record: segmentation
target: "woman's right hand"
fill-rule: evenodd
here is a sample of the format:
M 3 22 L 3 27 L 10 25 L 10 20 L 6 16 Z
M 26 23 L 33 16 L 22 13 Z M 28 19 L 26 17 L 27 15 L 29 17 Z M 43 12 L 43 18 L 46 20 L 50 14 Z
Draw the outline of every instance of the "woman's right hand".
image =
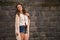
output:
M 16 33 L 16 36 L 18 36 L 18 33 Z

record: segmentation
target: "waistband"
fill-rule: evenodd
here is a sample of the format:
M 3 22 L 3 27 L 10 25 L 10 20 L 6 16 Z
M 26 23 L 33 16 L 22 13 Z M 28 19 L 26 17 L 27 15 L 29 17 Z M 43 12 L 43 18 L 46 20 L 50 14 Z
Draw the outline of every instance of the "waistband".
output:
M 19 25 L 22 26 L 26 26 L 24 25 Z

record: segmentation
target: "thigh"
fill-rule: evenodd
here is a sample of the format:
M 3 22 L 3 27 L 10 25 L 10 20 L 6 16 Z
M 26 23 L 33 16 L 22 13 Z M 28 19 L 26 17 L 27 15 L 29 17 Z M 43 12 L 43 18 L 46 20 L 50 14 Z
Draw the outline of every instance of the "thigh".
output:
M 22 40 L 24 39 L 24 33 L 20 33 L 21 39 Z
M 24 40 L 28 40 L 29 38 L 28 39 L 28 34 L 24 34 Z

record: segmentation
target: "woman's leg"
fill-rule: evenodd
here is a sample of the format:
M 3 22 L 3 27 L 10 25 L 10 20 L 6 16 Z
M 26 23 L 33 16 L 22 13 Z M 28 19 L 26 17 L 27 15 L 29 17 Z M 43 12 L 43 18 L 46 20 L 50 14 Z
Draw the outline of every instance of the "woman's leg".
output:
M 24 40 L 28 40 L 29 39 L 27 34 L 24 34 Z
M 22 40 L 24 39 L 24 33 L 20 33 L 21 39 Z

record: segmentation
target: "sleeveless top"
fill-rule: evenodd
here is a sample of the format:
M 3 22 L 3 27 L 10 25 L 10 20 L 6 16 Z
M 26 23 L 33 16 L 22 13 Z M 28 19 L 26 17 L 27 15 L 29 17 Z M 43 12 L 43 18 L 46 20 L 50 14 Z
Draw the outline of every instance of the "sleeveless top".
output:
M 25 25 L 25 22 L 27 26 L 28 24 L 28 17 L 22 13 L 20 15 L 20 26 Z

